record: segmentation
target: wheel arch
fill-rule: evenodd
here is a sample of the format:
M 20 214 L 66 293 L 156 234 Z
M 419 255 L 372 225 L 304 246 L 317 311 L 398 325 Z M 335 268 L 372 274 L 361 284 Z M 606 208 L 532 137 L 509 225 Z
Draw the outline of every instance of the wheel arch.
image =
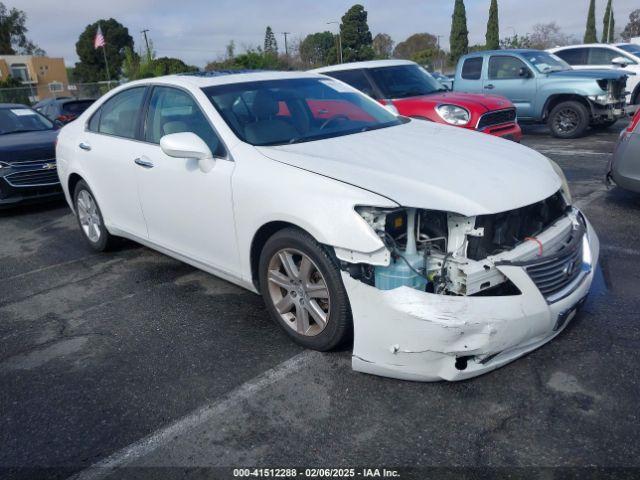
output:
M 73 205 L 74 201 L 74 197 L 75 189 L 77 185 L 80 181 L 85 181 L 83 177 L 77 173 L 73 172 L 69 176 L 67 180 L 67 184 L 68 192 L 70 203 L 71 208 L 75 211 L 75 206 Z
M 293 223 L 286 221 L 276 220 L 278 221 L 271 221 L 261 226 L 255 233 L 252 240 L 250 248 L 250 258 L 251 280 L 256 290 L 260 291 L 259 278 L 259 269 L 260 255 L 266 243 L 273 235 L 282 230 L 288 228 L 294 228 L 304 232 L 314 237 L 308 231 Z
M 591 105 L 587 99 L 583 96 L 578 94 L 567 94 L 563 93 L 561 94 L 555 94 L 548 97 L 545 103 L 543 110 L 543 120 L 547 120 L 552 110 L 558 105 L 563 102 L 568 101 L 576 101 L 581 103 L 587 108 L 590 113 L 592 113 Z

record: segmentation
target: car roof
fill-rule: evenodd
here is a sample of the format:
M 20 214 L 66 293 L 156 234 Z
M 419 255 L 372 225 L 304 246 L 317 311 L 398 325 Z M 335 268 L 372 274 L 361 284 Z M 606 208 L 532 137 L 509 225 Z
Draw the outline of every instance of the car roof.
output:
M 485 50 L 481 51 L 471 52 L 463 56 L 462 58 L 467 57 L 487 55 L 496 54 L 503 54 L 508 53 L 515 54 L 519 54 L 531 52 L 542 52 L 545 50 L 533 49 L 501 49 L 499 50 Z
M 580 44 L 570 45 L 558 46 L 548 49 L 550 51 L 556 51 L 564 49 L 573 48 L 579 48 L 600 47 L 605 47 L 603 48 L 612 47 L 618 47 L 618 45 L 624 45 L 624 43 L 620 44 L 616 44 L 594 43 L 590 43 L 588 44 Z
M 259 81 L 305 78 L 321 78 L 316 74 L 305 72 L 290 72 L 243 70 L 236 71 L 223 71 L 177 74 L 132 81 L 122 86 L 146 85 L 161 84 L 189 87 L 203 88 L 212 86 Z
M 336 71 L 374 68 L 404 65 L 415 65 L 415 62 L 399 59 L 392 59 L 388 60 L 379 60 L 356 62 L 346 63 L 333 65 L 310 70 L 310 72 L 321 73 Z
M 30 109 L 32 108 L 28 106 L 23 104 L 13 103 L 0 103 L 0 109 L 9 109 L 22 108 L 26 108 Z

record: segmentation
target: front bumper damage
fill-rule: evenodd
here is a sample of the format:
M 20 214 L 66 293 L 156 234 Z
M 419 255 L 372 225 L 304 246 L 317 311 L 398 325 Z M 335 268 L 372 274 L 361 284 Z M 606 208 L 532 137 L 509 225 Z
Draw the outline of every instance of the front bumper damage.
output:
M 542 295 L 524 267 L 506 262 L 495 266 L 520 290 L 521 294 L 505 296 L 461 296 L 439 295 L 405 287 L 383 291 L 353 278 L 346 272 L 342 272 L 343 281 L 350 300 L 354 325 L 353 369 L 361 372 L 413 381 L 463 380 L 494 370 L 541 346 L 555 337 L 564 329 L 588 294 L 593 278 L 599 252 L 599 239 L 587 219 L 583 249 L 588 249 L 589 264 L 583 264 L 585 272 L 567 294 L 552 302 Z

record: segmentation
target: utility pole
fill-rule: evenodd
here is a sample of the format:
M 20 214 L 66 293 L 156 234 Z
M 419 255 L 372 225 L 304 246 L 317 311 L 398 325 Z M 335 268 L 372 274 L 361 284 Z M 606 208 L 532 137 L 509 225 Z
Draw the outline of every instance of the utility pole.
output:
M 444 62 L 442 58 L 441 57 L 440 38 L 444 36 L 442 35 L 436 35 L 437 39 L 437 49 L 438 62 L 440 69 L 441 73 L 444 69 Z
M 340 22 L 336 21 L 330 21 L 332 22 L 327 22 L 327 25 L 332 24 L 338 24 L 338 34 L 339 50 L 338 54 L 337 59 L 341 65 L 343 62 L 343 54 L 342 49 L 341 34 L 339 24 L 340 26 Z
M 147 51 L 147 55 L 148 61 L 151 61 L 151 53 L 147 36 L 147 32 L 151 31 L 148 29 L 144 29 L 140 32 L 143 34 L 145 41 Z
M 288 50 L 287 35 L 291 34 L 291 32 L 281 32 L 284 37 L 285 50 L 285 54 L 288 58 Z

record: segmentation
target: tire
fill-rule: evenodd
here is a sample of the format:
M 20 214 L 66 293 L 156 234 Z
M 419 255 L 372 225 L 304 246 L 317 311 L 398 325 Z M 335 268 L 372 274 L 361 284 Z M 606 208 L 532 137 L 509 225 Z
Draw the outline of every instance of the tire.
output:
M 617 123 L 618 119 L 612 119 L 614 120 L 609 120 L 596 124 L 591 125 L 591 128 L 597 131 L 600 131 L 608 129 L 616 123 Z
M 269 238 L 262 250 L 259 263 L 259 282 L 261 293 L 268 311 L 273 320 L 280 325 L 295 342 L 307 348 L 320 351 L 329 351 L 341 346 L 352 338 L 352 326 L 350 306 L 337 263 L 329 254 L 327 250 L 306 233 L 294 228 L 287 228 L 279 231 Z
M 577 101 L 566 101 L 560 103 L 553 108 L 549 116 L 548 125 L 554 137 L 565 139 L 571 139 L 580 137 L 584 135 L 589 125 L 590 115 L 586 107 L 581 103 Z
M 73 197 L 76 216 L 83 237 L 92 250 L 99 252 L 103 252 L 108 250 L 114 246 L 115 242 L 115 238 L 106 229 L 100 209 L 96 200 L 92 192 L 84 180 L 80 180 L 76 185 Z

